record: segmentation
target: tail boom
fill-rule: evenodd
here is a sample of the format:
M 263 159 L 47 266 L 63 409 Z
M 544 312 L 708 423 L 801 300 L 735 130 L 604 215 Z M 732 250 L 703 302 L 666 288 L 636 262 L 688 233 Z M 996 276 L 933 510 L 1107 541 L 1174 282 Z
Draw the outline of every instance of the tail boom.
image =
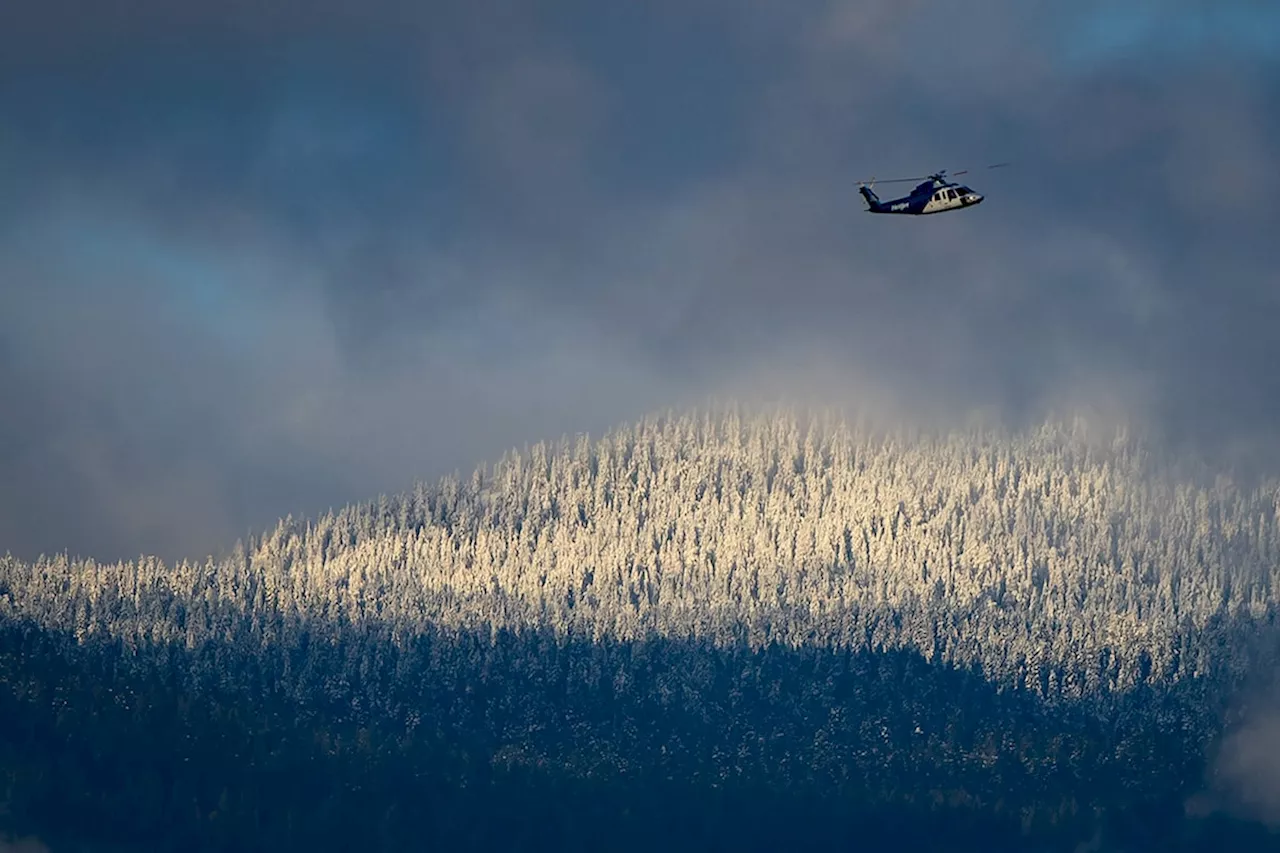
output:
M 859 185 L 859 191 L 868 205 L 868 212 L 879 213 L 885 212 L 885 206 L 874 192 L 867 185 Z

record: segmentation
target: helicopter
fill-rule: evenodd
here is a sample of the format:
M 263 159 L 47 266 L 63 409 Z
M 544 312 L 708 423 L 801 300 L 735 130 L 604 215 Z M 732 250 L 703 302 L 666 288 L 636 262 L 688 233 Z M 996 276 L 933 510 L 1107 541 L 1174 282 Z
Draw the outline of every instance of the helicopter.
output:
M 876 182 L 874 178 L 859 183 L 859 191 L 868 204 L 867 212 L 889 214 L 922 215 L 965 209 L 981 203 L 984 199 L 983 195 L 964 185 L 948 180 L 946 169 L 928 176 L 884 180 L 879 183 L 898 183 L 914 181 L 921 181 L 907 196 L 883 202 L 872 189 Z M 985 167 L 991 169 L 1007 166 L 1007 162 Z M 969 173 L 969 168 L 952 173 L 957 176 Z

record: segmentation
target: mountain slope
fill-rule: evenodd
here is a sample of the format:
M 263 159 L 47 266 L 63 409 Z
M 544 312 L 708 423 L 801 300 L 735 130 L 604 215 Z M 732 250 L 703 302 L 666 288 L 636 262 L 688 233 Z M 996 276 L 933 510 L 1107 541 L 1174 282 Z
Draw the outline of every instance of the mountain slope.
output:
M 780 416 L 748 419 L 732 414 L 650 421 L 601 440 L 536 446 L 470 478 L 330 514 L 312 524 L 287 520 L 241 555 L 220 564 L 165 566 L 153 560 L 108 566 L 58 557 L 27 567 L 5 562 L 10 612 L 66 629 L 197 643 L 214 630 L 198 613 L 215 602 L 256 614 L 265 631 L 316 618 L 376 620 L 409 633 L 421 626 L 520 628 L 534 625 L 591 637 L 697 637 L 723 644 L 776 642 L 840 648 L 914 648 L 950 664 L 980 664 L 994 678 L 1056 696 L 1239 671 L 1248 657 L 1210 654 L 1205 632 L 1226 643 L 1220 626 L 1237 618 L 1268 619 L 1280 582 L 1280 493 L 1272 483 L 1245 494 L 1224 479 L 1207 486 L 1176 480 L 1135 440 L 1097 443 L 1054 424 L 1032 435 L 969 434 L 912 437 L 851 429 L 845 423 Z M 169 610 L 138 611 L 144 592 L 150 601 L 173 599 L 191 612 L 179 627 Z
M 603 438 L 536 446 L 472 475 L 303 522 L 289 520 L 225 560 L 169 567 L 149 560 L 113 565 L 55 556 L 32 564 L 0 560 L 0 603 L 7 677 L 27 687 L 11 710 L 34 730 L 55 693 L 41 667 L 59 667 L 90 696 L 108 671 L 149 700 L 110 699 L 138 711 L 112 725 L 128 730 L 155 707 L 169 707 L 196 740 L 205 737 L 189 702 L 240 709 L 248 760 L 304 756 L 317 741 L 347 743 L 316 760 L 331 762 L 354 742 L 365 786 L 428 761 L 450 783 L 524 772 L 603 785 L 622 780 L 822 797 L 883 808 L 962 809 L 1021 826 L 1092 821 L 1095 811 L 1181 802 L 1194 788 L 1232 697 L 1274 659 L 1280 546 L 1280 489 L 1271 481 L 1245 491 L 1221 476 L 1192 479 L 1141 441 L 1122 434 L 1097 439 L 1081 424 L 1048 424 L 1036 431 L 886 432 L 828 417 L 729 411 L 651 419 Z M 37 753 L 9 744 L 11 779 L 53 778 Z M 302 740 L 264 720 L 305 719 Z M 32 820 L 55 801 L 36 798 L 17 811 Z M 246 810 L 262 808 L 261 794 L 243 794 Z M 110 727 L 83 747 L 102 750 Z

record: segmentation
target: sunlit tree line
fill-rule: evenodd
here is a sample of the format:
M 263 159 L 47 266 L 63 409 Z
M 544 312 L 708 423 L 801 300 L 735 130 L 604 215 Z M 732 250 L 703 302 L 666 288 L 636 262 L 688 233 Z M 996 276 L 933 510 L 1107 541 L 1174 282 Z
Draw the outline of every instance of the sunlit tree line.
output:
M 1255 665 L 1274 619 L 1280 564 L 1280 490 L 1274 482 L 1243 489 L 1224 476 L 1190 476 L 1124 430 L 1099 438 L 1081 422 L 1054 422 L 1024 433 L 976 427 L 951 433 L 881 429 L 830 414 L 746 413 L 732 409 L 649 418 L 593 441 L 582 437 L 510 453 L 492 467 L 305 521 L 290 518 L 223 559 L 167 565 L 151 558 L 111 565 L 60 555 L 26 563 L 8 557 L 0 563 L 0 613 L 86 638 L 99 634 L 133 643 L 223 641 L 242 647 L 297 643 L 302 632 L 321 637 L 327 621 L 380 625 L 401 643 L 424 630 L 550 630 L 573 638 L 628 640 L 662 637 L 759 648 L 769 644 L 863 651 L 915 649 L 931 661 L 981 668 L 988 678 L 1050 698 L 1086 698 L 1146 684 L 1239 678 Z

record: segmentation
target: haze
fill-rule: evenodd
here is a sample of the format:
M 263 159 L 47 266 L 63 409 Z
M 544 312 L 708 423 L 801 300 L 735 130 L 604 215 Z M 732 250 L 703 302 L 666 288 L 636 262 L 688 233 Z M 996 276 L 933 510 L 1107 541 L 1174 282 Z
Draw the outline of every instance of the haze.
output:
M 287 513 L 311 514 L 497 458 L 507 446 L 590 430 L 712 395 L 797 395 L 927 411 L 944 419 L 978 406 L 1016 418 L 1064 404 L 1123 414 L 1217 447 L 1266 445 L 1280 414 L 1277 253 L 1280 224 L 1280 10 L 1265 2 L 862 2 L 774 4 L 692 0 L 643 4 L 455 2 L 319 4 L 8 0 L 0 23 L 0 552 L 203 557 Z M 981 208 L 934 218 L 866 216 L 855 182 L 1005 162 L 1012 167 L 964 176 L 988 198 Z

